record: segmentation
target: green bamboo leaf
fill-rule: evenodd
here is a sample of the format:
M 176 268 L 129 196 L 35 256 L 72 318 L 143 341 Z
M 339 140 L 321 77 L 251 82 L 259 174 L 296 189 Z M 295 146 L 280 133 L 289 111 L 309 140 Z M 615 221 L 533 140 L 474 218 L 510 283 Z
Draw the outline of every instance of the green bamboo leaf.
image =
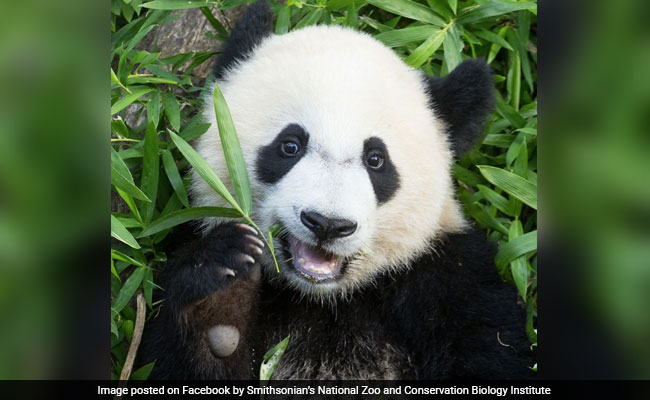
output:
M 507 215 L 514 217 L 515 215 L 511 205 L 507 199 L 490 188 L 486 186 L 482 185 L 477 185 L 477 187 L 486 200 L 492 204 L 498 209 Z
M 345 25 L 352 28 L 356 28 L 357 26 L 357 21 L 358 17 L 357 8 L 355 3 L 353 0 L 353 2 L 349 4 L 348 8 L 345 15 Z
M 175 10 L 197 8 L 208 6 L 214 6 L 219 4 L 218 2 L 209 0 L 154 0 L 142 4 L 141 7 L 153 9 L 164 10 Z
M 128 76 L 128 84 L 147 84 L 151 83 L 156 84 L 163 84 L 180 85 L 177 81 L 172 80 L 163 78 L 148 76 Z
M 287 33 L 289 29 L 290 19 L 290 9 L 288 5 L 283 5 L 278 13 L 275 30 L 275 34 L 283 34 Z
M 149 202 L 152 201 L 131 181 L 130 181 L 122 175 L 120 175 L 111 165 L 111 184 L 117 188 L 121 189 L 125 192 L 138 199 Z
M 139 199 L 147 202 L 151 201 L 135 184 L 132 176 L 128 168 L 118 153 L 111 147 L 111 184 L 132 196 Z
M 537 4 L 528 2 L 518 2 L 502 1 L 493 0 L 463 9 L 457 20 L 459 24 L 464 24 L 473 23 L 487 18 L 505 14 L 515 11 L 524 10 L 528 10 L 536 13 L 537 8 Z
M 515 111 L 519 110 L 520 103 L 521 89 L 521 59 L 519 53 L 511 53 L 510 61 L 510 67 L 508 72 L 507 83 L 507 90 L 510 97 L 510 101 L 511 105 Z
M 526 263 L 526 256 L 521 256 L 514 259 L 510 264 L 512 276 L 516 286 L 524 301 L 526 297 L 528 278 L 528 271 Z M 515 219 L 511 224 L 509 230 L 509 243 L 522 236 L 523 232 L 523 228 L 519 220 Z
M 164 109 L 165 114 L 172 127 L 175 131 L 179 131 L 180 127 L 180 111 L 179 106 L 172 92 L 170 91 L 162 92 L 162 101 Z
M 111 236 L 120 241 L 130 246 L 130 247 L 138 249 L 140 246 L 137 242 L 133 236 L 127 229 L 115 216 L 111 215 Z
M 496 96 L 497 104 L 497 111 L 504 117 L 511 122 L 511 124 L 517 128 L 522 128 L 526 125 L 526 120 L 511 106 L 499 95 Z
M 215 83 L 213 96 L 214 106 L 218 129 L 226 162 L 234 189 L 241 208 L 244 214 L 248 215 L 251 211 L 252 203 L 249 178 L 241 148 L 235 128 L 225 99 L 217 84 Z
M 462 55 L 463 44 L 458 29 L 456 25 L 452 23 L 448 29 L 447 35 L 445 37 L 443 43 L 444 55 L 447 66 L 447 71 L 453 71 L 462 61 Z
M 204 117 L 200 114 L 198 114 L 184 125 L 182 129 L 179 134 L 184 140 L 188 142 L 197 138 L 205 133 L 210 127 L 212 123 L 208 123 L 202 122 Z
M 327 10 L 331 11 L 340 9 L 348 6 L 356 0 L 328 0 L 325 6 Z
M 516 197 L 524 203 L 537 210 L 537 185 L 534 183 L 508 171 L 499 168 L 486 165 L 477 165 L 481 173 L 488 181 L 511 195 Z
M 506 165 L 511 165 L 513 161 L 517 158 L 520 153 L 521 146 L 525 143 L 525 138 L 523 134 L 519 134 L 514 140 L 506 153 Z
M 537 250 L 537 229 L 520 236 L 499 247 L 499 249 L 495 257 L 495 263 L 498 268 L 504 268 L 514 260 L 519 257 L 523 256 L 530 252 Z
M 451 9 L 455 15 L 457 11 L 457 0 L 448 0 L 448 4 Z
M 524 77 L 529 87 L 530 91 L 533 91 L 533 84 L 531 68 L 526 47 L 527 43 L 522 37 L 521 28 L 517 30 L 509 30 L 508 36 L 510 40 L 515 46 L 520 57 L 521 65 L 521 69 L 524 74 Z
M 131 93 L 131 91 L 125 86 L 121 83 L 119 79 L 111 67 L 111 80 L 119 86 L 125 90 L 129 93 Z
M 499 134 L 488 134 L 483 141 L 483 145 L 489 145 L 501 148 L 509 148 L 513 141 L 513 135 Z
M 201 7 L 200 10 L 204 15 L 208 21 L 210 23 L 217 33 L 217 35 L 225 39 L 228 37 L 228 32 L 218 19 L 213 15 L 209 7 Z
M 111 258 L 114 259 L 128 263 L 122 267 L 119 272 L 120 272 L 129 265 L 133 265 L 141 267 L 146 268 L 145 264 L 139 261 L 138 261 L 131 257 L 125 254 L 113 249 L 111 249 Z
M 159 25 L 155 24 L 151 24 L 153 25 L 144 26 L 137 32 L 129 42 L 128 46 L 126 47 L 125 52 L 128 53 L 135 48 L 135 46 L 139 44 L 146 35 L 157 26 Z
M 155 362 L 152 362 L 141 367 L 135 371 L 130 375 L 129 380 L 136 381 L 143 380 L 147 380 L 149 376 L 153 369 Z
M 504 38 L 504 37 L 491 31 L 485 29 L 481 29 L 473 32 L 473 34 L 478 37 L 492 43 L 496 45 L 507 49 L 513 51 L 512 47 Z
M 202 157 L 186 142 L 179 136 L 172 131 L 168 131 L 172 140 L 176 146 L 183 155 L 194 168 L 197 173 L 221 196 L 236 210 L 243 215 L 243 211 L 237 202 L 228 191 L 223 183 L 212 169 Z
M 514 173 L 524 178 L 528 178 L 528 151 L 526 142 L 525 137 L 520 147 L 519 154 L 515 157 L 515 162 L 512 169 Z M 520 135 L 524 135 L 522 132 Z
M 179 199 L 185 207 L 189 207 L 187 192 L 182 179 L 178 170 L 176 163 L 170 150 L 166 150 L 162 157 L 163 164 L 166 174 L 175 192 Z
M 117 279 L 117 280 L 121 282 L 121 280 L 118 273 L 117 272 L 115 268 L 115 266 L 113 258 L 111 256 L 111 272 Z
M 368 3 L 397 15 L 423 22 L 429 23 L 436 26 L 441 27 L 445 26 L 446 22 L 432 10 L 425 6 L 410 0 L 367 0 Z
M 119 313 L 127 304 L 137 290 L 139 286 L 143 279 L 146 268 L 139 267 L 134 270 L 122 287 L 111 308 L 115 312 Z
M 263 358 L 260 368 L 260 372 L 259 379 L 262 381 L 268 381 L 271 377 L 287 347 L 290 338 L 290 334 L 287 337 L 267 351 Z
M 423 41 L 439 30 L 439 28 L 431 25 L 423 25 L 421 26 L 410 27 L 402 29 L 391 30 L 377 34 L 375 38 L 391 48 L 403 46 L 412 42 Z
M 321 18 L 324 11 L 322 8 L 316 8 L 307 13 L 296 25 L 294 29 L 299 29 L 308 26 L 316 24 Z
M 445 29 L 440 29 L 429 37 L 429 38 L 417 47 L 404 61 L 413 68 L 418 68 L 428 60 L 437 50 L 442 44 L 446 36 L 447 30 Z
M 154 91 L 150 96 L 147 105 L 147 115 L 148 121 L 152 121 L 157 128 L 160 118 L 160 95 L 158 91 Z
M 180 210 L 171 212 L 151 223 L 138 237 L 142 237 L 149 236 L 156 233 L 173 227 L 186 222 L 200 218 L 209 217 L 241 218 L 242 214 L 236 210 L 228 208 L 218 207 L 198 207 L 194 208 L 187 208 Z
M 115 102 L 111 107 L 111 115 L 117 113 L 144 95 L 154 90 L 153 88 L 145 87 L 131 87 L 131 93 L 127 94 Z
M 156 127 L 151 120 L 146 129 L 144 143 L 143 166 L 140 186 L 144 192 L 151 201 L 147 203 L 142 204 L 141 210 L 144 224 L 147 224 L 152 218 L 155 208 L 156 198 L 158 190 L 159 172 L 159 158 L 158 151 L 159 145 Z
M 491 64 L 502 47 L 502 44 L 497 43 L 493 43 L 490 48 L 487 60 L 487 64 Z M 500 38 L 504 41 L 508 31 L 511 29 L 508 25 L 501 27 L 497 35 Z M 508 44 L 509 47 L 511 47 L 511 51 L 514 51 L 510 45 Z M 497 40 L 499 39 L 494 39 Z

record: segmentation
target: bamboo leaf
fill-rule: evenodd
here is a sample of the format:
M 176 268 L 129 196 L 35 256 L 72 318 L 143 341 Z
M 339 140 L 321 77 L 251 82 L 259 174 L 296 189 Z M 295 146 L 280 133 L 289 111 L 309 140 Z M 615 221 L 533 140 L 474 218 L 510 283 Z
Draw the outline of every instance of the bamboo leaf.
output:
M 144 95 L 154 90 L 153 88 L 145 87 L 131 87 L 131 93 L 128 93 L 124 96 L 115 102 L 111 107 L 111 115 L 117 113 Z
M 289 29 L 290 19 L 290 9 L 288 5 L 283 5 L 280 9 L 277 19 L 276 23 L 275 32 L 277 34 L 283 34 L 287 33 Z
M 503 47 L 513 52 L 512 46 L 504 39 L 504 37 L 491 31 L 484 29 L 480 29 L 482 30 L 473 31 L 473 34 L 480 38 L 490 42 L 498 46 Z
M 481 173 L 488 181 L 511 195 L 516 197 L 524 203 L 537 210 L 537 185 L 534 183 L 508 171 L 496 167 L 484 165 L 477 165 Z
M 185 207 L 189 207 L 187 192 L 182 179 L 178 170 L 176 163 L 170 150 L 166 150 L 162 157 L 163 164 L 166 174 L 175 192 L 179 199 Z
M 141 7 L 153 9 L 164 10 L 175 10 L 197 8 L 208 6 L 213 6 L 218 5 L 218 2 L 209 0 L 154 0 L 142 4 Z
M 157 128 L 160 118 L 160 95 L 158 91 L 154 91 L 150 96 L 147 105 L 147 115 L 148 121 L 152 121 Z
M 498 268 L 504 268 L 514 260 L 517 258 L 537 249 L 537 230 L 529 232 L 510 241 L 499 248 L 495 257 L 495 263 Z
M 367 2 L 379 8 L 404 17 L 442 27 L 446 25 L 445 21 L 429 8 L 425 6 L 410 0 L 367 0 Z
M 228 191 L 223 183 L 212 169 L 202 157 L 186 142 L 179 136 L 172 131 L 168 131 L 172 140 L 176 146 L 183 155 L 194 168 L 197 173 L 221 196 L 239 212 L 243 215 L 243 211 L 237 202 Z
M 419 45 L 404 61 L 409 65 L 415 68 L 419 67 L 427 61 L 437 50 L 442 44 L 445 38 L 447 31 L 446 29 L 440 29 L 429 37 L 426 41 Z
M 233 209 L 218 207 L 197 207 L 195 208 L 187 208 L 180 210 L 171 212 L 151 223 L 138 237 L 145 237 L 195 219 L 207 217 L 242 218 L 241 213 Z
M 528 2 L 519 2 L 501 1 L 493 0 L 478 5 L 465 8 L 460 14 L 458 19 L 458 23 L 463 24 L 473 23 L 487 18 L 505 14 L 515 11 L 522 10 L 527 10 L 536 12 L 537 8 L 537 4 Z
M 139 286 L 143 279 L 146 268 L 139 267 L 134 270 L 122 287 L 111 308 L 118 313 L 126 306 L 133 295 L 137 290 Z
M 111 184 L 134 197 L 147 202 L 151 201 L 135 184 L 132 176 L 128 168 L 118 153 L 111 147 Z
M 259 379 L 262 381 L 268 381 L 271 377 L 287 347 L 290 338 L 290 334 L 287 337 L 267 351 L 263 358 L 260 368 L 260 372 Z
M 133 236 L 127 229 L 115 216 L 111 215 L 111 236 L 120 241 L 128 245 L 133 248 L 139 249 L 141 247 L 137 242 Z
M 144 224 L 147 224 L 152 218 L 155 208 L 156 198 L 158 190 L 159 172 L 159 165 L 158 144 L 157 130 L 152 120 L 148 125 L 145 133 L 142 176 L 140 186 L 144 192 L 151 201 L 147 203 L 142 204 L 141 210 Z
M 528 271 L 526 263 L 526 258 L 522 254 L 522 256 L 515 258 L 510 264 L 512 276 L 516 286 L 523 299 L 526 299 L 528 276 Z M 523 230 L 520 220 L 515 219 L 510 225 L 509 234 L 509 243 L 522 236 Z
M 162 101 L 164 108 L 164 112 L 172 127 L 175 131 L 179 131 L 180 127 L 180 110 L 177 102 L 172 92 L 170 91 L 162 92 Z
M 497 209 L 510 216 L 515 216 L 514 211 L 511 206 L 507 199 L 490 188 L 481 184 L 476 186 L 483 195 L 487 201 L 494 205 Z
M 391 30 L 377 34 L 375 38 L 379 40 L 389 47 L 400 47 L 412 42 L 421 41 L 425 40 L 440 29 L 439 28 L 431 25 L 423 25 L 421 26 L 411 27 L 395 30 Z
M 130 375 L 129 380 L 147 380 L 147 379 L 152 371 L 154 366 L 155 362 L 152 362 L 141 367 L 135 371 Z
M 215 83 L 213 96 L 214 106 L 218 129 L 226 162 L 234 189 L 241 208 L 244 214 L 248 215 L 251 211 L 252 203 L 249 178 L 241 148 L 235 128 L 227 105 L 224 97 L 217 84 Z
M 295 29 L 299 29 L 308 26 L 316 24 L 321 18 L 324 11 L 322 8 L 317 8 L 310 11 L 296 24 Z
M 460 37 L 458 29 L 455 24 L 451 24 L 445 37 L 443 43 L 445 61 L 446 61 L 448 71 L 453 71 L 462 61 L 462 57 L 461 55 L 463 47 L 462 39 Z

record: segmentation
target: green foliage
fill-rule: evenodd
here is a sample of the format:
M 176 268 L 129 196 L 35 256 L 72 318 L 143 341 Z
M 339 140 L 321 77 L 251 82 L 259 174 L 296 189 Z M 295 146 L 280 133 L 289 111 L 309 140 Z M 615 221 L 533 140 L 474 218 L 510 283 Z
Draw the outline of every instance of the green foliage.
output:
M 465 58 L 485 58 L 493 70 L 498 99 L 497 109 L 488 125 L 482 145 L 462 158 L 453 169 L 458 185 L 458 194 L 468 216 L 487 231 L 489 239 L 499 245 L 495 263 L 501 275 L 517 287 L 528 313 L 526 331 L 536 344 L 537 260 L 536 252 L 537 204 L 536 2 L 496 0 L 441 1 L 435 0 L 288 0 L 285 4 L 271 3 L 276 17 L 275 32 L 280 34 L 305 26 L 316 24 L 344 25 L 368 32 L 390 47 L 410 65 L 434 76 L 444 76 Z M 160 305 L 152 302 L 155 274 L 167 258 L 160 243 L 177 224 L 205 216 L 247 217 L 252 203 L 243 161 L 237 154 L 236 136 L 225 134 L 224 148 L 236 149 L 228 155 L 229 171 L 235 182 L 235 192 L 233 197 L 209 168 L 201 174 L 234 208 L 188 207 L 188 181 L 180 174 L 191 164 L 196 168 L 202 161 L 187 143 L 205 133 L 209 127 L 198 113 L 200 88 L 193 85 L 193 70 L 217 52 L 191 52 L 164 58 L 159 54 L 137 49 L 139 43 L 156 28 L 178 17 L 169 10 L 199 7 L 216 33 L 210 35 L 222 39 L 228 33 L 212 14 L 245 4 L 246 0 L 196 1 L 159 0 L 147 2 L 140 0 L 111 0 L 111 183 L 114 196 L 120 196 L 129 211 L 125 213 L 113 212 L 111 216 L 111 235 L 114 239 L 111 254 L 111 331 L 112 377 L 118 377 L 125 360 L 135 321 L 135 312 L 129 305 L 138 289 L 143 292 L 151 318 Z M 219 130 L 234 133 L 229 115 L 219 119 Z M 214 95 L 218 115 L 225 115 L 228 111 L 217 90 Z M 148 365 L 133 373 L 132 379 L 146 379 L 152 367 Z

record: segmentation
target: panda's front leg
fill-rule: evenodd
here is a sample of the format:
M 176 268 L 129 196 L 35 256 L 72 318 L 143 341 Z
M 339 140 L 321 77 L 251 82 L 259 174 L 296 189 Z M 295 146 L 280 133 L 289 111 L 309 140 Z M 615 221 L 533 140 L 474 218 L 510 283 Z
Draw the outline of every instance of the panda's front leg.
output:
M 254 229 L 247 225 L 230 222 L 215 227 L 209 234 L 178 251 L 161 275 L 161 283 L 166 292 L 161 313 L 145 337 L 144 350 L 146 361 L 156 361 L 151 378 L 168 379 L 248 379 L 253 378 L 252 359 L 255 347 L 254 340 L 258 295 L 261 277 L 259 260 L 264 244 Z

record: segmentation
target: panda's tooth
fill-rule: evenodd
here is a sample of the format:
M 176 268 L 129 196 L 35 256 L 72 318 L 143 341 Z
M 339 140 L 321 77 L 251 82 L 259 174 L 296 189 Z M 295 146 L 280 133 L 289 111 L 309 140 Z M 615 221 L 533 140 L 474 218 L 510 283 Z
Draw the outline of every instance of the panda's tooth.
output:
M 299 261 L 301 265 L 304 265 L 305 261 L 304 258 L 299 258 Z

